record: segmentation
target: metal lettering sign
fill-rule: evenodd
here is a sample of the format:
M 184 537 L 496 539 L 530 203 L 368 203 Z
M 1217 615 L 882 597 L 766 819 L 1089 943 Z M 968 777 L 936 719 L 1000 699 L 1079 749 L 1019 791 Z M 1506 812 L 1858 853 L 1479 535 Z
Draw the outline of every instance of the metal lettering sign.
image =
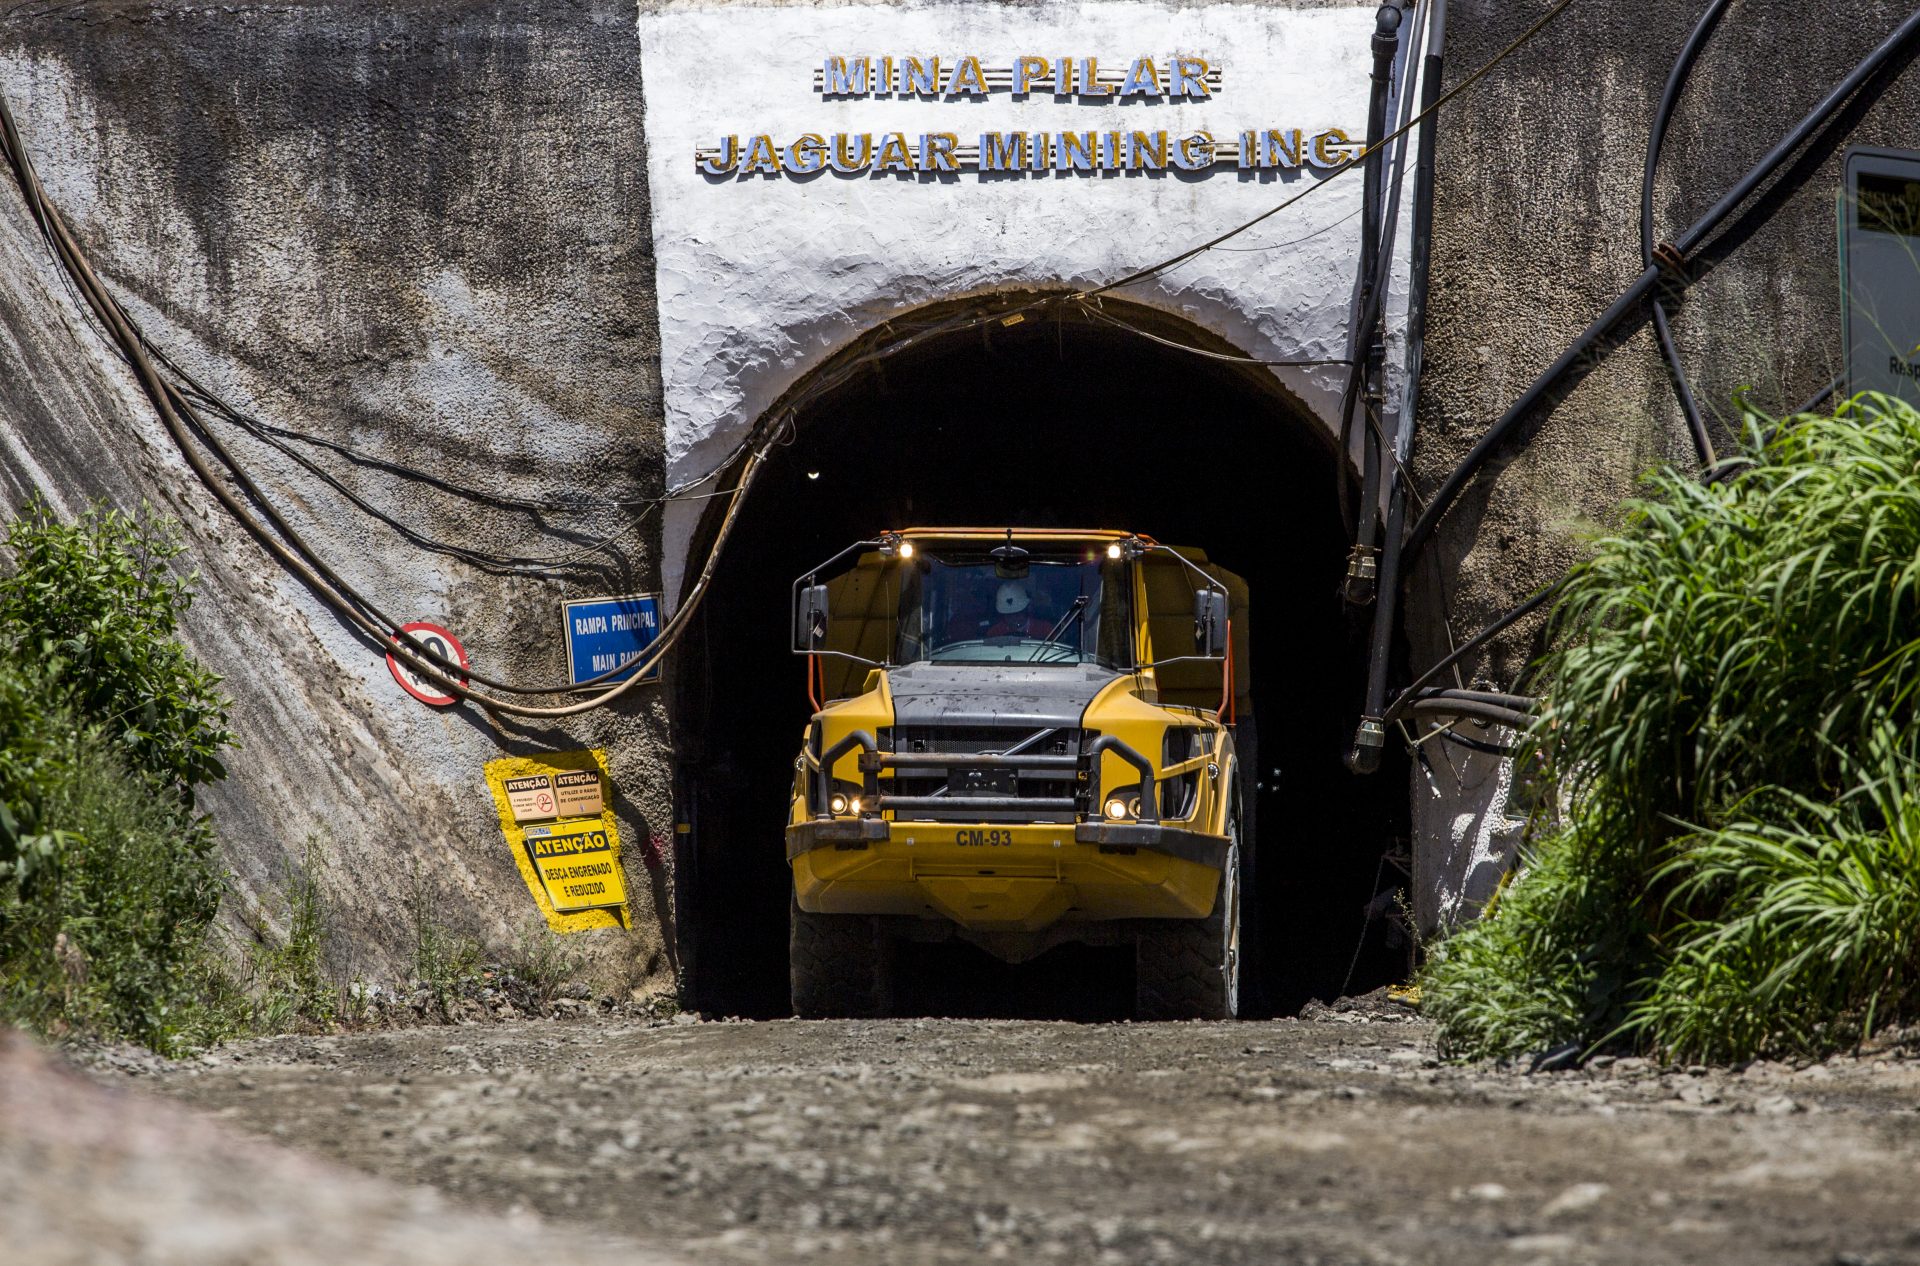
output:
M 1363 144 L 1339 128 L 1249 128 L 1222 136 L 1205 129 L 1158 128 L 1120 130 L 871 132 L 806 132 L 796 137 L 730 133 L 695 151 L 696 170 L 712 180 L 743 180 L 757 176 L 937 175 L 970 171 L 1004 177 L 1176 171 L 1198 174 L 1219 167 L 1248 171 L 1341 167 L 1358 159 Z M 1102 69 L 1098 58 L 1024 56 L 994 64 L 977 56 L 871 55 L 826 57 L 813 78 L 813 90 L 824 100 L 982 102 L 1004 93 L 1017 102 L 1042 97 L 1058 102 L 1105 104 L 1210 102 L 1222 86 L 1222 69 L 1201 57 L 1179 54 L 1145 55 Z
M 564 606 L 570 680 L 573 685 L 611 685 L 632 676 L 634 662 L 654 641 L 660 631 L 659 594 L 640 595 L 567 601 Z M 659 681 L 660 674 L 657 662 L 642 680 Z
M 1845 195 L 1839 212 L 1847 394 L 1873 390 L 1920 405 L 1920 152 L 1856 148 L 1849 150 L 1845 160 Z

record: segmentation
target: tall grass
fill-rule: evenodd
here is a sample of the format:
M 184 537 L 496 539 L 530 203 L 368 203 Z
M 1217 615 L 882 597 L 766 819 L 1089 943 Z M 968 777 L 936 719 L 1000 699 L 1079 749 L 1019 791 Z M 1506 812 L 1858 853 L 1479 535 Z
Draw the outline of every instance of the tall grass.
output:
M 1541 665 L 1548 703 L 1527 741 L 1559 793 L 1553 819 L 1535 822 L 1524 870 L 1488 915 L 1443 943 L 1429 960 L 1422 993 L 1449 1050 L 1460 1055 L 1511 1055 L 1561 1041 L 1627 1040 L 1677 1057 L 1735 1059 L 1769 1051 L 1818 1052 L 1853 1042 L 1875 1027 L 1915 1016 L 1920 999 L 1920 725 L 1920 413 L 1874 396 L 1826 417 L 1798 417 L 1747 445 L 1742 473 L 1713 486 L 1664 470 L 1573 574 L 1556 611 L 1553 646 Z
M 0 1017 L 50 1035 L 84 1034 L 137 1040 L 161 1051 L 176 1051 L 224 1032 L 233 991 L 205 939 L 224 887 L 209 822 L 192 808 L 195 787 L 223 775 L 218 753 L 232 741 L 216 679 L 177 641 L 177 620 L 189 601 L 188 585 L 168 567 L 179 548 L 169 526 L 103 510 L 63 524 L 37 504 L 4 529 L 10 565 L 0 570 Z

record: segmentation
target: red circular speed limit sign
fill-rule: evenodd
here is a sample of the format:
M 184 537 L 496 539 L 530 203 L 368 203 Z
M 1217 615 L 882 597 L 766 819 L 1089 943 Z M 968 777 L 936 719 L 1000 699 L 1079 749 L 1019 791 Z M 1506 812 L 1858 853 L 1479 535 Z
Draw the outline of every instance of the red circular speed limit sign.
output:
M 413 622 L 402 626 L 400 631 L 410 635 L 425 648 L 443 658 L 457 662 L 463 671 L 471 667 L 469 659 L 461 644 L 449 630 L 430 622 Z M 449 706 L 459 701 L 445 692 L 441 686 L 412 672 L 389 651 L 387 660 L 391 673 L 400 686 L 415 698 L 434 706 Z M 460 683 L 467 684 L 464 671 L 459 676 Z

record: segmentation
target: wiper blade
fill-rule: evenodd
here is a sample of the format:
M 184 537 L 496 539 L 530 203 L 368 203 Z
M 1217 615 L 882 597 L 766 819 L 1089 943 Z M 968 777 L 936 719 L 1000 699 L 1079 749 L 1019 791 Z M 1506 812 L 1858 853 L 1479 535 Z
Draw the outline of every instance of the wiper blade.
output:
M 1089 595 L 1081 594 L 1075 598 L 1070 608 L 1029 655 L 1029 662 L 1033 661 L 1038 655 L 1041 649 L 1052 643 L 1074 622 L 1078 620 L 1090 603 Z

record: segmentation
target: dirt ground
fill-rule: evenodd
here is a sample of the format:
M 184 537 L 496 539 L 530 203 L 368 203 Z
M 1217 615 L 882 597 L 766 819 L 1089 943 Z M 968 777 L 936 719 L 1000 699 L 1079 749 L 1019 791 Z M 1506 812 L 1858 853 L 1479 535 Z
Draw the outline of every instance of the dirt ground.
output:
M 475 1212 L 665 1251 L 695 1261 L 1234 1263 L 1552 1262 L 1920 1263 L 1920 1060 L 1899 1048 L 1797 1069 L 1763 1064 L 1739 1072 L 1657 1069 L 1636 1060 L 1542 1075 L 1438 1064 L 1426 1024 L 1384 1006 L 1255 1024 L 1085 1025 L 1021 1021 L 639 1022 L 604 1017 L 255 1042 L 173 1066 L 130 1060 L 135 1081 L 267 1138 L 403 1184 L 430 1188 Z
M 428 1188 L 391 1183 L 230 1130 L 204 1116 L 126 1085 L 101 1085 L 17 1034 L 0 1029 L 0 1263 L 10 1266 L 365 1266 L 377 1263 L 437 1266 L 670 1266 L 686 1259 L 548 1225 L 533 1217 L 504 1217 L 466 1209 Z

